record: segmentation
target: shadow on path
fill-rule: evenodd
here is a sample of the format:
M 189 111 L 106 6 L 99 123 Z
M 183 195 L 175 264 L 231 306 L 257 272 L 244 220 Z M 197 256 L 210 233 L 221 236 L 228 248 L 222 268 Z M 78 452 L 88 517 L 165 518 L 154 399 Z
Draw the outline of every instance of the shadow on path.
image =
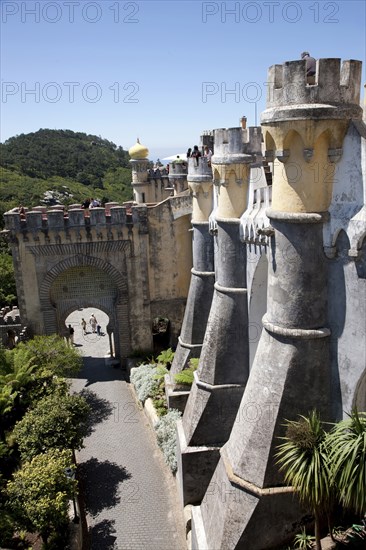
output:
M 76 376 L 73 377 L 76 379 L 85 379 L 86 381 L 84 385 L 86 387 L 99 382 L 105 382 L 117 380 L 125 380 L 125 375 L 120 368 L 115 367 L 106 364 L 104 357 L 95 357 L 83 356 L 83 367 Z
M 131 478 L 131 474 L 124 468 L 115 463 L 109 461 L 99 462 L 96 458 L 92 458 L 87 461 L 80 464 L 78 468 L 78 473 L 82 492 L 85 503 L 85 508 L 87 513 L 94 517 L 98 515 L 102 510 L 114 507 L 120 502 L 119 489 L 118 484 Z
M 115 409 L 113 405 L 107 400 L 100 397 L 96 393 L 89 389 L 84 389 L 78 393 L 80 396 L 84 397 L 90 407 L 91 411 L 88 417 L 86 424 L 86 430 L 85 437 L 89 436 L 94 430 L 94 426 L 102 422 L 107 419 L 111 416 Z
M 90 529 L 89 534 L 89 542 L 91 550 L 117 550 L 116 541 L 117 537 L 112 534 L 116 532 L 116 530 L 114 526 L 115 522 L 114 520 L 107 520 L 105 519 L 94 526 Z

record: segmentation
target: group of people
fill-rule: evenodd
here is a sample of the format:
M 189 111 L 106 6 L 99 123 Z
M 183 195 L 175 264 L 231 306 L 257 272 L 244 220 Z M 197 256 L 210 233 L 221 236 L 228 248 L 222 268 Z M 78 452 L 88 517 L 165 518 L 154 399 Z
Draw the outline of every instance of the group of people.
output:
M 81 206 L 83 209 L 87 209 L 101 206 L 101 202 L 97 199 L 92 197 L 93 198 L 89 198 L 85 199 L 81 205 Z
M 101 328 L 100 324 L 98 322 L 94 313 L 90 317 L 89 321 L 92 331 L 92 333 L 96 333 L 98 336 L 102 336 Z M 86 335 L 87 333 L 87 323 L 84 318 L 82 318 L 81 325 L 83 330 L 83 334 Z
M 90 316 L 89 323 L 90 324 L 92 333 L 96 333 L 99 336 L 103 336 L 102 329 L 101 331 L 101 326 L 98 322 L 94 313 Z M 74 327 L 70 324 L 68 326 L 68 338 L 67 338 L 70 344 L 73 345 L 74 343 L 74 337 L 75 331 Z M 87 323 L 86 321 L 83 317 L 80 324 L 81 324 L 82 329 L 83 333 L 83 335 L 87 335 L 88 334 L 87 327 Z
M 192 148 L 188 149 L 186 154 L 187 158 L 195 158 L 196 160 L 196 166 L 200 165 L 199 164 L 199 158 L 203 156 L 203 157 L 207 158 L 207 162 L 208 166 L 211 166 L 211 158 L 213 154 L 211 149 L 206 145 L 207 146 L 202 147 L 202 152 L 200 151 L 198 146 L 196 145 Z

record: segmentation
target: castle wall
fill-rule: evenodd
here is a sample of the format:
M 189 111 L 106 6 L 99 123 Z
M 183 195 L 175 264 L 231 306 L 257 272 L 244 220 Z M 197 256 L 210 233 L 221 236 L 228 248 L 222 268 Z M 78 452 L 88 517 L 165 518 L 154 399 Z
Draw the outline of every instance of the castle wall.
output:
M 130 208 L 111 205 L 86 211 L 75 207 L 67 211 L 60 207 L 48 210 L 37 208 L 21 217 L 16 209 L 5 214 L 6 229 L 13 253 L 20 312 L 23 321 L 29 328 L 31 334 L 64 334 L 66 316 L 77 308 L 94 306 L 106 312 L 110 319 L 110 329 L 114 334 L 116 354 L 125 357 L 134 349 L 151 350 L 153 346 L 152 329 L 152 318 L 159 315 L 171 319 L 172 341 L 176 341 L 179 331 L 189 284 L 189 272 L 191 265 L 191 246 L 189 230 L 190 197 L 176 197 L 173 206 L 168 201 L 150 209 L 143 205 Z M 85 277 L 85 273 L 92 273 L 91 277 Z
M 191 198 L 187 196 L 180 198 L 172 198 L 154 207 L 149 208 L 149 266 L 148 277 L 152 317 L 162 316 L 169 318 L 171 325 L 171 344 L 176 345 L 183 317 L 190 280 L 190 268 L 192 264 L 192 245 L 190 227 Z M 176 208 L 177 204 L 182 204 L 182 209 Z
M 332 335 L 331 342 L 331 351 L 333 404 L 338 404 L 334 415 L 340 419 L 350 412 L 354 404 L 365 407 L 365 391 L 363 397 L 357 396 L 359 383 L 366 370 L 366 345 L 365 340 L 366 320 L 366 246 L 365 242 L 366 222 L 364 195 L 366 191 L 365 149 L 366 145 L 366 128 L 363 122 L 357 121 L 350 125 L 343 144 L 343 155 L 335 170 L 332 202 L 329 209 L 330 217 L 323 231 L 325 249 L 329 259 L 328 303 L 329 323 Z

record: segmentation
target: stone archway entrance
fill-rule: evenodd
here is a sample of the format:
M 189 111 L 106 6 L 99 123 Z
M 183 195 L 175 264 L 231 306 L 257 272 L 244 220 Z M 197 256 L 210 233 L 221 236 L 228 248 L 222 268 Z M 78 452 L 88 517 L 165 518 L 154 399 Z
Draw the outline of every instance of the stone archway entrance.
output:
M 106 330 L 111 339 L 114 339 L 116 351 L 120 349 L 119 342 L 116 346 L 118 339 L 118 322 L 116 318 L 116 305 L 118 294 L 118 289 L 113 281 L 107 273 L 100 269 L 87 266 L 79 266 L 65 271 L 56 278 L 51 286 L 50 293 L 50 298 L 56 309 L 56 314 L 58 333 L 62 334 L 65 329 L 67 316 L 77 309 L 92 307 L 104 311 L 108 316 L 110 320 Z
M 90 308 L 79 308 L 75 310 L 66 318 L 65 325 L 66 331 L 68 335 L 67 342 L 80 350 L 84 356 L 101 357 L 108 360 L 110 364 L 116 364 L 115 357 L 114 333 L 110 331 L 108 333 L 106 328 L 110 326 L 109 318 L 106 312 L 94 307 Z M 93 315 L 97 322 L 96 327 L 93 327 L 90 321 Z M 73 328 L 72 338 L 70 338 L 70 328 Z M 85 325 L 82 324 L 85 320 Z
M 109 316 L 109 323 L 106 329 L 110 339 L 114 345 L 115 357 L 127 356 L 131 348 L 130 339 L 127 285 L 125 279 L 109 264 L 103 261 L 88 257 L 81 260 L 77 257 L 60 263 L 51 270 L 44 281 L 41 290 L 41 307 L 44 319 L 46 334 L 57 333 L 61 335 L 65 335 L 66 320 L 69 314 L 78 309 L 91 307 L 102 310 Z

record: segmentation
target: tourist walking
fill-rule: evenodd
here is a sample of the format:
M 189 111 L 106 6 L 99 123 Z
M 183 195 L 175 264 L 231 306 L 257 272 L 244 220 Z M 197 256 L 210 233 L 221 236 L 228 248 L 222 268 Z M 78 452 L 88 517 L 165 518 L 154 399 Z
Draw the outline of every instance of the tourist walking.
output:
M 93 334 L 94 333 L 96 333 L 96 328 L 98 323 L 96 318 L 94 314 L 95 313 L 93 313 L 90 318 L 89 322 L 91 326 Z
M 82 318 L 81 323 L 82 328 L 83 332 L 83 335 L 86 335 L 87 333 L 86 328 L 87 324 L 84 318 Z

